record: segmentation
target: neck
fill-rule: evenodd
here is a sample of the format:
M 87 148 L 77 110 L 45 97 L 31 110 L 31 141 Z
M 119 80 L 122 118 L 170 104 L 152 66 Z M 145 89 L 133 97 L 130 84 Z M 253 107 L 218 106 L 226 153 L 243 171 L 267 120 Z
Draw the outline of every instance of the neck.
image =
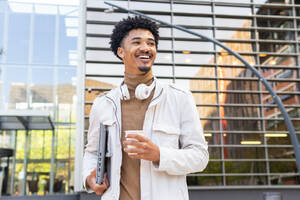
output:
M 127 85 L 130 90 L 134 90 L 137 86 L 138 85 L 142 83 L 149 85 L 152 83 L 153 77 L 152 71 L 149 71 L 149 72 L 142 74 L 137 75 L 135 74 L 129 74 L 125 72 L 125 74 L 124 81 L 126 85 Z

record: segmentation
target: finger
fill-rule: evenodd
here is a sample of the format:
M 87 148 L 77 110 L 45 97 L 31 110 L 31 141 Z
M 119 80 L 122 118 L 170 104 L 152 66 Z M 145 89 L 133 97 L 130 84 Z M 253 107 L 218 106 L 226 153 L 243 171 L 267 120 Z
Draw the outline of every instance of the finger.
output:
M 132 138 L 136 139 L 141 142 L 146 142 L 150 141 L 148 138 L 142 135 L 138 134 L 129 134 L 125 137 L 128 138 Z
M 88 183 L 88 187 L 89 187 L 93 188 L 96 183 L 96 167 L 90 174 L 87 178 L 86 182 Z
M 100 195 L 104 193 L 108 187 L 104 181 L 103 184 L 100 185 L 96 184 L 93 190 L 94 190 L 96 194 Z
M 129 154 L 128 156 L 132 159 L 142 159 L 147 160 L 145 156 L 140 154 Z
M 148 143 L 144 142 L 139 142 L 133 145 L 138 149 L 146 150 L 146 149 L 150 148 L 150 144 L 149 146 Z
M 101 195 L 105 192 L 106 188 L 102 186 L 101 188 L 99 187 L 95 188 L 95 190 L 94 190 L 97 195 Z
M 139 142 L 135 140 L 124 140 L 123 143 L 124 146 L 131 145 L 136 146 Z
M 108 189 L 109 185 L 109 182 L 107 177 L 107 173 L 105 173 L 104 176 L 104 182 Z
M 124 148 L 124 151 L 129 154 L 143 154 L 144 152 L 143 153 L 142 149 L 134 148 Z
M 96 177 L 96 168 L 94 168 L 94 169 L 91 173 L 90 175 L 93 177 Z

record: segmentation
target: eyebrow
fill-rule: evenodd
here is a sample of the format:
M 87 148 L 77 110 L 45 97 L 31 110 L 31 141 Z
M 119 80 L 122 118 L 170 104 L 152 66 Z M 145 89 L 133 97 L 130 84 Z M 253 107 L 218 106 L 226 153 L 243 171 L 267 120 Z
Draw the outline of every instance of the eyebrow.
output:
M 140 37 L 135 37 L 130 40 L 138 40 L 143 38 Z M 155 41 L 153 38 L 147 38 L 148 40 Z

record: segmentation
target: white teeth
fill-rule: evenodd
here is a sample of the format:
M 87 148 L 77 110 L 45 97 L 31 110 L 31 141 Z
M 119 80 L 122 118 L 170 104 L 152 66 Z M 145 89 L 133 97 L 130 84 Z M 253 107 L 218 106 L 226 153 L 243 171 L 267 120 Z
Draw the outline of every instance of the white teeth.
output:
M 139 58 L 144 59 L 149 59 L 151 57 L 147 56 L 139 56 Z

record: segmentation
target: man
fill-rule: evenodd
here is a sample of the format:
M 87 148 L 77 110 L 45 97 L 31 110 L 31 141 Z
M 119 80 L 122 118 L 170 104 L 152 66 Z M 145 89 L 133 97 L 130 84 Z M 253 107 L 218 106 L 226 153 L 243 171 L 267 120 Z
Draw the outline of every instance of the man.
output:
M 172 85 L 161 83 L 153 77 L 152 66 L 156 57 L 159 36 L 157 24 L 149 20 L 141 17 L 129 17 L 119 22 L 115 27 L 111 36 L 111 48 L 115 55 L 123 61 L 125 67 L 124 82 L 120 87 L 113 89 L 108 93 L 97 98 L 93 104 L 90 115 L 90 125 L 88 133 L 88 142 L 86 146 L 83 164 L 83 182 L 87 191 L 102 194 L 102 200 L 178 200 L 188 200 L 188 193 L 186 179 L 187 174 L 204 170 L 208 162 L 209 157 L 199 118 L 193 97 L 190 92 L 179 89 Z M 96 153 L 99 135 L 99 127 L 100 121 L 109 127 L 109 146 L 112 153 L 111 162 L 111 176 L 108 182 L 106 175 L 103 184 L 99 185 L 95 182 Z M 125 130 L 143 130 L 144 135 L 130 134 L 125 138 Z M 127 148 L 131 144 L 136 148 Z M 127 140 L 132 138 L 137 140 Z

